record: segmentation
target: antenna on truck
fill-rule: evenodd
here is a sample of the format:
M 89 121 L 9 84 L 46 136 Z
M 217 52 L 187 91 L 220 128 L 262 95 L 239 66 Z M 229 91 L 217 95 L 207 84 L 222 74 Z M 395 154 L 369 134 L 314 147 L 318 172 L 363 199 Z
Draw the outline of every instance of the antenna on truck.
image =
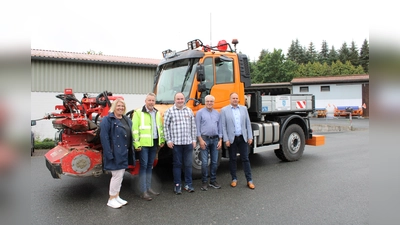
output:
M 212 13 L 210 13 L 210 46 L 212 46 Z

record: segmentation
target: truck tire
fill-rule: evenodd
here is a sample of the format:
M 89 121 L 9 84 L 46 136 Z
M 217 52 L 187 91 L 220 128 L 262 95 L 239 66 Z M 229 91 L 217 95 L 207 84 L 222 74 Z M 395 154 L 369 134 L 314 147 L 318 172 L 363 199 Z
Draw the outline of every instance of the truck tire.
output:
M 300 126 L 296 124 L 292 124 L 285 130 L 283 136 L 282 141 L 281 148 L 277 150 L 275 150 L 275 155 L 280 159 L 287 162 L 299 160 L 303 154 L 305 146 L 305 136 L 303 131 Z
M 201 165 L 202 165 L 200 151 L 200 146 L 198 143 L 193 151 L 193 155 L 192 170 L 192 179 L 200 179 L 202 178 Z M 219 150 L 218 153 L 218 160 L 217 164 L 218 166 L 220 165 L 221 157 L 221 150 Z M 208 167 L 210 164 L 210 160 L 208 160 Z M 210 171 L 210 166 L 209 169 L 208 171 Z

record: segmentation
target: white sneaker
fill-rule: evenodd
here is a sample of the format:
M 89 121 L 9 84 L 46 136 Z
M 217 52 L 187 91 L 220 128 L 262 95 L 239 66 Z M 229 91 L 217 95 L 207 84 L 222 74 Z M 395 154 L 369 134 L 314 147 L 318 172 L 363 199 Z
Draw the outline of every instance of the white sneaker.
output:
M 116 198 L 114 198 L 110 200 L 109 199 L 107 205 L 112 208 L 118 208 L 122 207 L 122 204 L 118 202 Z
M 125 204 L 129 203 L 125 200 L 124 200 L 118 196 L 116 199 L 118 202 L 119 203 L 123 205 L 127 205 Z

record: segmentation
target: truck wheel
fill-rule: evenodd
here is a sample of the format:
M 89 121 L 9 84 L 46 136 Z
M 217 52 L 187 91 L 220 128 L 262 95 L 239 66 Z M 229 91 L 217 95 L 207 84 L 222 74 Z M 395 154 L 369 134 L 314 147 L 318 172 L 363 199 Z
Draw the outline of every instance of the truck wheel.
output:
M 192 178 L 195 179 L 201 179 L 202 177 L 201 167 L 202 163 L 201 160 L 201 156 L 200 152 L 201 152 L 199 143 L 198 143 L 193 151 L 193 155 L 192 170 Z M 218 151 L 218 166 L 220 165 L 221 157 L 221 151 L 222 150 Z M 208 167 L 210 164 L 210 160 L 208 160 Z M 209 170 L 207 171 L 210 171 L 210 167 Z
M 295 161 L 301 158 L 302 155 L 304 151 L 305 145 L 305 136 L 303 131 L 300 126 L 296 124 L 292 124 L 285 130 L 282 141 L 281 148 L 275 151 L 276 156 L 283 161 Z

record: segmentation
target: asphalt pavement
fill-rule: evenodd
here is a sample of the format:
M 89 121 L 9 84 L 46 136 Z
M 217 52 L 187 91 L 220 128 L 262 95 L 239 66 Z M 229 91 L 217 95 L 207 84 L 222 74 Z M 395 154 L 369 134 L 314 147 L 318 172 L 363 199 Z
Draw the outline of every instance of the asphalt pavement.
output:
M 64 176 L 60 179 L 53 179 L 46 167 L 44 157 L 31 157 L 31 224 L 156 224 L 305 224 L 368 224 L 369 212 L 369 141 L 368 120 L 364 119 L 354 123 L 355 130 L 327 131 L 318 131 L 325 134 L 325 146 L 306 146 L 303 156 L 299 161 L 287 163 L 279 161 L 273 151 L 250 155 L 253 178 L 256 187 L 254 191 L 247 188 L 241 164 L 238 162 L 238 186 L 234 188 L 230 187 L 229 161 L 223 158 L 217 174 L 217 180 L 222 186 L 221 190 L 211 188 L 207 191 L 200 191 L 201 180 L 194 180 L 195 193 L 184 192 L 180 197 L 173 193 L 172 166 L 157 166 L 154 170 L 153 187 L 162 193 L 151 201 L 140 200 L 138 188 L 138 178 L 125 173 L 120 196 L 130 203 L 120 209 L 112 209 L 106 205 L 110 175 L 106 174 L 100 177 L 78 178 Z M 322 117 L 310 120 L 313 125 L 330 123 L 331 126 L 347 126 L 347 119 L 326 120 Z

